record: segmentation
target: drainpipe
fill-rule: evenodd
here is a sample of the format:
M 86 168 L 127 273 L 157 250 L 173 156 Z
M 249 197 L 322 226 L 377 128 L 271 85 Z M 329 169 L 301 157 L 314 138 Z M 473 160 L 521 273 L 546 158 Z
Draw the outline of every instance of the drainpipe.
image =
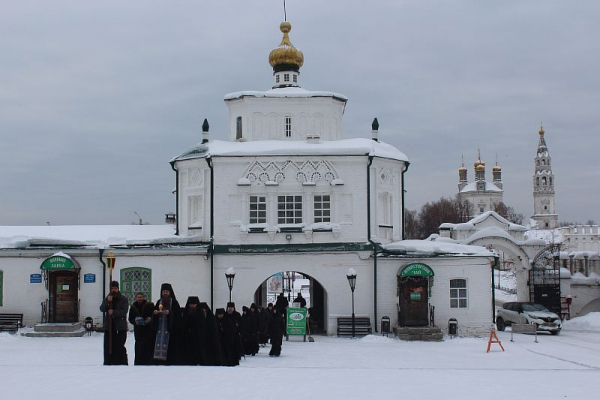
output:
M 210 259 L 210 301 L 211 309 L 214 309 L 213 303 L 214 301 L 214 240 L 214 170 L 213 166 L 212 159 L 207 157 L 205 159 L 210 169 L 211 182 L 210 183 L 210 243 L 209 247 Z
M 402 172 L 402 183 L 401 190 L 402 210 L 401 208 L 402 216 L 402 223 L 401 230 L 402 228 L 401 236 L 402 240 L 406 240 L 405 218 L 405 180 L 404 175 L 408 169 L 410 164 L 407 160 L 405 163 L 405 167 Z
M 179 175 L 177 170 L 175 167 L 175 161 L 174 161 L 170 163 L 173 170 L 176 174 L 176 187 L 175 191 L 176 197 L 176 209 L 175 211 L 176 219 L 175 223 L 176 229 L 175 235 L 178 236 L 179 234 Z
M 377 264 L 378 244 L 374 242 L 371 238 L 371 189 L 370 168 L 372 164 L 374 156 L 368 156 L 367 173 L 367 211 L 368 241 L 373 245 L 374 267 L 374 305 L 373 303 L 374 311 L 374 323 L 375 331 L 377 334 L 377 268 Z
M 494 268 L 498 269 L 499 267 L 499 258 L 498 256 L 494 256 L 494 262 L 495 263 L 491 264 L 492 272 L 491 270 L 492 280 L 492 324 L 495 324 L 496 319 L 495 314 L 495 289 L 494 272 Z
M 102 265 L 103 278 L 102 281 L 102 297 L 101 301 L 103 301 L 106 296 L 106 291 L 105 293 L 106 287 L 106 265 L 104 261 L 103 262 L 103 257 L 104 249 L 99 249 L 99 259 Z M 103 325 L 102 323 L 103 329 L 105 326 L 105 320 L 106 314 L 107 313 L 103 312 Z

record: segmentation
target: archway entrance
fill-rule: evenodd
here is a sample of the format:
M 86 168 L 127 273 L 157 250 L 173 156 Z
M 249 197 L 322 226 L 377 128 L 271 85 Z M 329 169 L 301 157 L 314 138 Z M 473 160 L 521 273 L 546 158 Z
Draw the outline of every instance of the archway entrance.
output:
M 296 271 L 283 271 L 272 275 L 262 282 L 256 290 L 254 296 L 254 302 L 266 308 L 269 302 L 275 304 L 277 296 L 283 292 L 291 307 L 299 292 L 306 301 L 306 306 L 310 316 L 310 327 L 311 333 L 322 333 L 326 332 L 326 314 L 327 294 L 323 287 L 317 280 L 306 274 Z
M 424 326 L 429 324 L 429 287 L 434 274 L 432 269 L 427 265 L 419 263 L 414 263 L 403 267 L 398 277 L 399 314 L 398 319 L 400 326 Z

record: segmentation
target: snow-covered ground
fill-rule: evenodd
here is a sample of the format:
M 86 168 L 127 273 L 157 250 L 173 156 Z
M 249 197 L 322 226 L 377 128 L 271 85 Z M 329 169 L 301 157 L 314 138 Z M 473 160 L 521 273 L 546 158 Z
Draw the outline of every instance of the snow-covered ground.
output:
M 497 344 L 493 344 L 491 353 L 486 353 L 487 338 L 467 338 L 447 339 L 441 343 L 409 342 L 373 335 L 357 340 L 317 336 L 314 343 L 298 341 L 284 342 L 282 356 L 278 358 L 268 358 L 268 346 L 255 357 L 249 357 L 238 367 L 142 367 L 130 366 L 102 367 L 102 334 L 79 338 L 30 338 L 4 333 L 0 334 L 0 376 L 2 399 L 54 399 L 75 398 L 104 400 L 108 398 L 170 399 L 270 399 L 293 398 L 297 400 L 398 398 L 503 400 L 514 399 L 565 399 L 590 400 L 599 398 L 600 362 L 600 312 L 566 322 L 560 336 L 539 335 L 537 344 L 530 335 L 515 335 L 515 342 L 510 341 L 510 330 L 497 333 L 506 351 L 502 352 Z M 134 340 L 130 334 L 126 344 L 132 361 Z

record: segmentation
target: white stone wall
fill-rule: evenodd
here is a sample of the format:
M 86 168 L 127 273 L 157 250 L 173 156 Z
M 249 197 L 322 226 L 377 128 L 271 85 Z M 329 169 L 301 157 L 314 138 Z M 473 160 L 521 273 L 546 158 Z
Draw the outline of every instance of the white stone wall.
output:
M 324 140 L 336 140 L 342 137 L 342 119 L 345 106 L 345 102 L 331 97 L 278 97 L 274 98 L 246 96 L 240 99 L 226 101 L 229 111 L 229 141 L 236 141 L 236 135 L 237 117 L 242 117 L 242 140 L 267 140 L 271 139 L 294 140 L 305 140 L 308 135 L 319 136 Z M 285 116 L 292 116 L 292 138 L 285 138 Z
M 113 279 L 120 281 L 120 270 L 130 267 L 140 267 L 152 269 L 152 302 L 160 297 L 160 287 L 163 282 L 171 282 L 178 299 L 184 306 L 188 296 L 197 295 L 205 301 L 210 297 L 210 260 L 204 260 L 203 255 L 186 254 L 181 252 L 167 252 L 123 250 L 113 250 L 117 259 Z M 45 259 L 55 253 L 55 250 L 45 253 L 41 251 L 23 251 L 16 255 L 2 257 L 0 267 L 4 272 L 4 284 L 3 305 L 0 309 L 1 313 L 24 313 L 24 324 L 30 326 L 41 321 L 41 303 L 48 299 L 49 293 L 44 282 L 37 284 L 29 283 L 30 274 L 41 273 L 40 266 Z M 80 321 L 91 315 L 97 325 L 102 323 L 102 316 L 99 307 L 103 299 L 103 282 L 102 267 L 97 250 L 81 251 L 62 250 L 78 262 L 81 267 L 79 291 L 80 309 Z M 96 283 L 84 283 L 84 274 L 96 274 Z M 106 269 L 106 293 L 108 293 L 109 273 Z M 193 253 L 200 253 L 199 249 L 189 251 Z
M 494 258 L 476 257 L 450 257 L 435 258 L 388 258 L 380 259 L 378 263 L 378 303 L 379 307 L 378 318 L 385 315 L 390 317 L 393 326 L 398 324 L 397 278 L 404 266 L 416 262 L 425 264 L 432 268 L 435 274 L 429 302 L 435 307 L 435 324 L 447 333 L 448 320 L 455 317 L 458 322 L 459 336 L 478 336 L 487 334 L 492 321 L 492 273 L 491 264 Z M 467 279 L 468 307 L 464 309 L 450 308 L 450 279 Z

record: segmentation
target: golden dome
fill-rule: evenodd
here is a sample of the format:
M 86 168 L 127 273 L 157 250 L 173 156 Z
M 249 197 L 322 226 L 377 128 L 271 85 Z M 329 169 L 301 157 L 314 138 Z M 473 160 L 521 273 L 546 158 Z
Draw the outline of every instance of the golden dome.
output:
M 459 172 L 467 172 L 467 168 L 466 168 L 463 166 L 462 166 L 459 168 Z
M 276 72 L 288 69 L 295 70 L 297 71 L 303 64 L 304 60 L 303 53 L 292 45 L 288 35 L 291 30 L 291 25 L 288 21 L 280 23 L 280 29 L 283 34 L 282 40 L 279 46 L 271 51 L 269 55 L 269 63 L 274 70 Z
M 494 172 L 501 172 L 501 167 L 497 166 L 494 166 L 493 169 Z
M 485 171 L 485 167 L 484 163 L 482 163 L 478 165 L 475 168 L 475 169 L 477 172 L 481 171 Z
M 478 159 L 474 164 L 475 169 L 476 168 L 480 166 L 484 166 L 485 168 L 485 162 L 481 161 L 483 160 Z
M 545 132 L 542 126 L 540 128 L 539 134 L 540 136 L 544 135 Z

